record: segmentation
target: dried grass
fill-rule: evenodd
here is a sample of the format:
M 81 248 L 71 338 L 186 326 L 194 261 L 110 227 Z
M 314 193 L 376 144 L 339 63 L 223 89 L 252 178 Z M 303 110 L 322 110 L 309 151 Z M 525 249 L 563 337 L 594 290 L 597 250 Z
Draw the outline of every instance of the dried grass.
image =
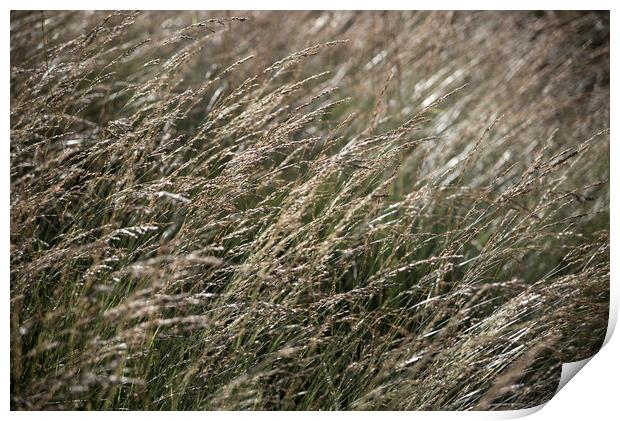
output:
M 587 357 L 600 348 L 607 325 L 609 278 L 609 13 L 441 12 L 142 12 L 13 12 L 11 16 L 11 408 L 16 409 L 518 409 L 550 399 L 559 379 L 560 363 Z

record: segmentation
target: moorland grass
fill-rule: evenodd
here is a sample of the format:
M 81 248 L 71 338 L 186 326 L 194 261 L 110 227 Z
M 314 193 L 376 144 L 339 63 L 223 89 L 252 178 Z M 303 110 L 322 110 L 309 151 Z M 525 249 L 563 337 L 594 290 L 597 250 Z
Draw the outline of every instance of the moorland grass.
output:
M 607 326 L 609 286 L 609 13 L 581 12 L 142 12 L 12 12 L 11 17 L 11 268 L 11 409 L 376 409 L 417 410 L 518 409 L 548 401 L 558 384 L 560 364 L 590 356 L 601 346 Z

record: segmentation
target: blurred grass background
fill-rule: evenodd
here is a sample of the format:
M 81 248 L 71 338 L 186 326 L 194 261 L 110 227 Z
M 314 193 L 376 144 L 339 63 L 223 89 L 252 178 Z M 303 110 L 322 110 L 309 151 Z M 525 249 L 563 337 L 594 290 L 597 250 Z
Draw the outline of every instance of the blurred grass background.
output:
M 540 404 L 554 395 L 561 363 L 589 357 L 601 346 L 607 324 L 609 280 L 609 12 L 257 12 L 30 12 L 11 13 L 11 408 L 18 409 L 517 409 Z

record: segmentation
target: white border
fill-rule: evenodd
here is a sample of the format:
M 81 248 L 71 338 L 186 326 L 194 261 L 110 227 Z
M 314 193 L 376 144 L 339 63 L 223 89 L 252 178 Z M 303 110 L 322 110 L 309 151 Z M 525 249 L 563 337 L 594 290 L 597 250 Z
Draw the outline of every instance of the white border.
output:
M 610 10 L 612 1 L 592 0 L 588 1 L 568 0 L 560 1 L 538 0 L 505 1 L 481 0 L 462 2 L 454 0 L 412 1 L 394 0 L 370 1 L 348 0 L 317 0 L 304 2 L 300 1 L 267 0 L 259 1 L 237 0 L 228 0 L 220 2 L 211 2 L 192 0 L 178 0 L 173 2 L 152 0 L 108 0 L 96 3 L 87 3 L 83 1 L 69 0 L 47 1 L 37 0 L 7 1 L 9 9 L 18 10 L 28 10 L 107 9 L 180 10 L 356 10 L 406 10 L 410 9 L 421 10 L 540 10 L 544 9 L 555 10 Z

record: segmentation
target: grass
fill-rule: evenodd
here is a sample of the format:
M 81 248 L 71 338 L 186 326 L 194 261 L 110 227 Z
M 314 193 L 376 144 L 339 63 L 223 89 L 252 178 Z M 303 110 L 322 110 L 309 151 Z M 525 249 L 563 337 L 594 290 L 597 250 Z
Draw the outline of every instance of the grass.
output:
M 11 13 L 11 409 L 167 409 L 423 410 L 520 409 L 550 400 L 558 383 L 561 363 L 585 358 L 599 350 L 606 332 L 609 294 L 609 12 L 43 12 Z

